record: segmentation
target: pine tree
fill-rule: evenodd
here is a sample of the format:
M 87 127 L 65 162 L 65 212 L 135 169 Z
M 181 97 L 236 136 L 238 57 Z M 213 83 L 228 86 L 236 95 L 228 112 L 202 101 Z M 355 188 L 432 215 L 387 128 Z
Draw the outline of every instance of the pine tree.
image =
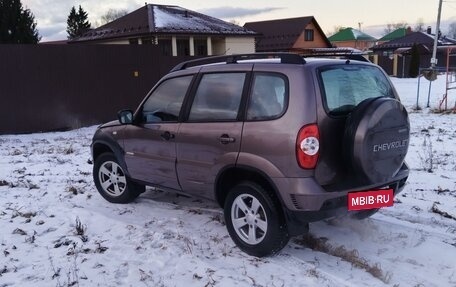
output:
M 41 38 L 36 28 L 36 24 L 33 13 L 28 9 L 24 9 L 20 0 L 0 0 L 0 44 L 35 44 L 39 42 Z
M 84 11 L 80 5 L 79 4 L 79 8 L 77 12 L 74 6 L 73 6 L 67 19 L 67 27 L 68 39 L 73 39 L 81 36 L 86 32 L 91 29 L 91 25 L 89 21 L 88 20 L 88 16 L 87 12 Z

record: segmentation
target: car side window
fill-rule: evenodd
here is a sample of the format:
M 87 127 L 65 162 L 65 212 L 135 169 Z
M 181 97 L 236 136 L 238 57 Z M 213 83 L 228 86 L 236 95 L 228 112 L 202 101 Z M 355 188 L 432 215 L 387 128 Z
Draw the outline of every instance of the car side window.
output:
M 237 118 L 243 91 L 246 74 L 244 73 L 224 73 L 204 74 L 197 89 L 193 103 L 190 112 L 189 121 L 229 121 L 236 120 Z
M 183 101 L 191 83 L 193 77 L 191 74 L 190 76 L 186 76 L 169 79 L 159 85 L 152 93 L 143 105 L 142 112 L 142 121 L 145 123 L 170 122 L 177 122 Z
M 288 91 L 285 78 L 283 76 L 276 74 L 261 74 L 259 73 L 254 75 L 252 92 L 251 93 L 247 113 L 247 120 L 268 120 L 280 117 L 284 113 L 286 105 Z

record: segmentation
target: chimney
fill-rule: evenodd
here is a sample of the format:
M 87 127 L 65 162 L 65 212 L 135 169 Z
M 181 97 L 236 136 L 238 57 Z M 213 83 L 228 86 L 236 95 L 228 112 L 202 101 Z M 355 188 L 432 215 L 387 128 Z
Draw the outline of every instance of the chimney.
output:
M 428 26 L 427 29 L 427 34 L 431 34 L 432 33 L 432 29 L 431 26 Z
M 410 34 L 411 32 L 412 34 L 412 29 L 409 25 L 406 30 L 406 35 Z

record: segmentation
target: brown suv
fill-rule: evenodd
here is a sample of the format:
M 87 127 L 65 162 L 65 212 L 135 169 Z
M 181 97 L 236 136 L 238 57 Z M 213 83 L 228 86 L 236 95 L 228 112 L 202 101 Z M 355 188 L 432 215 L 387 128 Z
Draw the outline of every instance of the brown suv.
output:
M 100 126 L 93 137 L 94 180 L 100 194 L 111 203 L 126 203 L 132 201 L 149 186 L 214 199 L 223 207 L 228 231 L 236 245 L 248 254 L 259 256 L 273 254 L 285 246 L 290 236 L 301 234 L 308 230 L 308 223 L 349 213 L 360 218 L 369 216 L 382 207 L 393 205 L 393 196 L 402 190 L 409 172 L 404 160 L 408 148 L 409 130 L 408 116 L 386 74 L 377 66 L 350 56 L 346 59 L 304 58 L 296 54 L 275 53 L 215 57 L 181 63 L 160 80 L 134 112 L 126 110 L 119 112 L 118 120 Z

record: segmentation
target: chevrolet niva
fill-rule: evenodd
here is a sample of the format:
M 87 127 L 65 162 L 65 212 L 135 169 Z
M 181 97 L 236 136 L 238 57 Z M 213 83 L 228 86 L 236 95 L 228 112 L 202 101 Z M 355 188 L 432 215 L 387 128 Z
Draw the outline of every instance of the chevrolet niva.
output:
M 211 57 L 181 63 L 155 85 L 135 111 L 123 110 L 118 113 L 118 120 L 100 126 L 95 133 L 91 147 L 94 162 L 93 175 L 95 184 L 100 194 L 107 200 L 114 203 L 129 203 L 145 191 L 145 186 L 213 199 L 223 208 L 226 225 L 231 238 L 239 248 L 250 255 L 265 256 L 276 253 L 286 245 L 290 237 L 308 232 L 308 223 L 349 214 L 358 218 L 365 218 L 375 213 L 379 208 L 393 205 L 393 197 L 403 189 L 410 170 L 404 161 L 408 148 L 410 126 L 408 115 L 387 75 L 376 65 L 350 55 L 343 59 L 327 58 L 309 58 L 290 53 L 251 54 Z

